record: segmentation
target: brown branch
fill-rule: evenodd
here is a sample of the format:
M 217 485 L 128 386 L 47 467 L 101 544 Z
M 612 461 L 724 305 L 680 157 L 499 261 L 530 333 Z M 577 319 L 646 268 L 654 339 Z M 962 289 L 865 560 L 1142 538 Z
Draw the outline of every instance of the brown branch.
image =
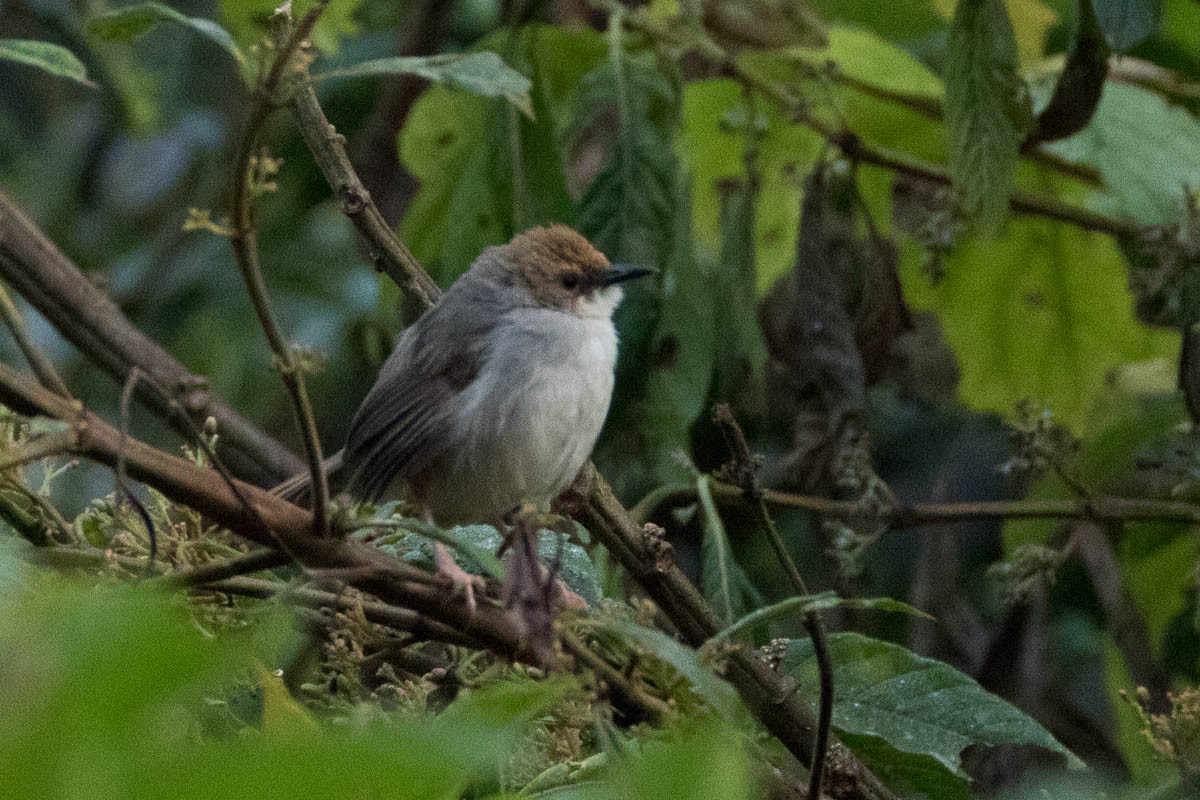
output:
M 423 309 L 431 307 L 441 295 L 440 289 L 404 244 L 395 235 L 379 211 L 350 161 L 345 148 L 345 139 L 326 118 L 309 78 L 307 67 L 297 63 L 297 82 L 289 104 L 302 135 L 319 168 L 333 191 L 341 199 L 343 212 L 361 233 L 371 247 L 372 260 L 376 269 L 386 274 L 410 297 L 417 301 Z M 277 23 L 275 38 L 277 45 L 289 38 L 291 33 L 284 19 Z
M 257 86 L 253 105 L 237 151 L 233 173 L 231 242 L 238 266 L 257 317 L 274 355 L 302 437 L 312 486 L 315 532 L 318 536 L 327 536 L 329 523 L 328 514 L 329 490 L 315 418 L 305 385 L 304 372 L 293 346 L 285 340 L 274 317 L 258 255 L 256 228 L 254 220 L 255 168 L 255 151 L 262 129 L 271 113 L 282 77 L 299 45 L 307 36 L 325 8 L 325 2 L 319 2 L 307 14 L 279 47 L 266 78 Z M 290 3 L 277 9 L 271 20 L 290 19 Z M 257 157 L 260 172 L 265 151 Z
M 200 588 L 231 594 L 263 598 L 278 597 L 282 600 L 306 606 L 351 611 L 361 609 L 365 618 L 370 622 L 396 630 L 410 633 L 418 639 L 442 642 L 477 649 L 481 648 L 481 643 L 458 629 L 441 623 L 413 610 L 377 602 L 359 600 L 341 593 L 323 591 L 305 587 L 296 587 L 286 583 L 240 576 L 207 583 Z
M 869 96 L 899 105 L 932 120 L 940 122 L 945 119 L 941 101 L 925 96 L 898 92 L 874 85 L 839 72 L 834 78 L 838 83 Z M 1091 165 L 1075 163 L 1040 148 L 1035 148 L 1023 153 L 1022 157 L 1047 168 L 1082 181 L 1092 186 L 1102 186 L 1101 174 Z
M 618 501 L 609 486 L 590 463 L 584 467 L 565 500 L 575 516 L 600 543 L 621 563 L 690 645 L 698 647 L 722 629 L 695 585 L 675 566 L 669 545 L 660 536 L 639 526 Z M 753 654 L 739 648 L 730 654 L 724 677 L 732 683 L 751 712 L 802 763 L 810 767 L 818 722 L 804 700 L 797 696 L 790 678 L 775 671 Z M 829 779 L 826 793 L 835 798 L 879 799 L 896 797 L 835 737 L 831 737 L 826 773 Z
M 440 623 L 412 610 L 372 601 L 362 601 L 342 594 L 295 586 L 284 582 L 238 576 L 211 581 L 204 585 L 191 587 L 229 594 L 259 598 L 280 597 L 295 604 L 318 608 L 345 610 L 361 609 L 368 621 L 400 631 L 410 633 L 419 639 L 442 642 L 479 649 L 480 643 L 458 629 Z M 146 571 L 146 562 L 139 558 L 117 554 L 91 547 L 42 547 L 27 553 L 30 562 L 63 568 L 100 568 L 113 563 L 134 575 L 140 575 Z M 169 582 L 181 576 L 199 572 L 193 571 L 164 575 L 159 579 Z
M 4 279 L 90 360 L 122 384 L 134 365 L 140 368 L 147 378 L 138 385 L 137 398 L 150 410 L 186 436 L 210 416 L 217 420 L 221 434 L 219 450 L 237 476 L 267 486 L 299 471 L 303 464 L 285 447 L 210 393 L 206 381 L 190 372 L 159 345 L 132 326 L 116 306 L 43 233 L 1 188 L 0 193 L 0 278 Z
M 1092 520 L 1084 520 L 1076 524 L 1071 534 L 1072 554 L 1078 557 L 1083 566 L 1106 618 L 1106 625 L 1136 686 L 1145 687 L 1149 693 L 1148 709 L 1155 713 L 1166 713 L 1170 707 L 1168 692 L 1170 682 L 1164 669 L 1156 661 L 1154 655 L 1155 650 L 1146 622 L 1128 588 L 1110 541 L 1104 530 Z
M 904 503 L 878 511 L 866 509 L 857 502 L 764 489 L 762 493 L 763 500 L 770 505 L 810 511 L 831 516 L 862 517 L 865 513 L 886 524 L 895 531 L 940 524 L 950 524 L 966 519 L 1091 519 L 1099 521 L 1164 521 L 1200 525 L 1200 506 L 1189 502 L 1096 495 L 1080 498 L 1056 500 L 1035 500 Z M 695 485 L 681 484 L 654 491 L 636 505 L 639 520 L 650 519 L 659 508 L 671 508 L 696 502 Z M 725 503 L 743 502 L 743 492 L 739 487 L 713 480 L 710 485 L 714 499 Z
M 0 401 L 19 413 L 52 417 L 72 424 L 77 433 L 72 452 L 113 468 L 123 456 L 129 476 L 152 486 L 173 501 L 190 507 L 233 532 L 266 547 L 281 546 L 312 570 L 334 571 L 348 583 L 383 600 L 416 611 L 474 638 L 479 646 L 509 657 L 538 663 L 525 644 L 513 616 L 501 606 L 481 602 L 473 612 L 419 568 L 400 561 L 368 545 L 356 541 L 314 536 L 312 513 L 249 484 L 240 484 L 241 493 L 254 507 L 250 510 L 218 474 L 184 459 L 169 455 L 131 437 L 122 444 L 120 432 L 97 416 L 39 386 L 0 363 Z

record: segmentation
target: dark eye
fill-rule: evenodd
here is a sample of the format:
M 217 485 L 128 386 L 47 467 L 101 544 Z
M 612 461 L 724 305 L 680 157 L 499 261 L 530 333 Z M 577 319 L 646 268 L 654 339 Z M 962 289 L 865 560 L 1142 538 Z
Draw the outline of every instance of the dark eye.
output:
M 575 290 L 579 284 L 579 277 L 574 274 L 569 274 L 562 277 L 562 286 L 568 290 Z

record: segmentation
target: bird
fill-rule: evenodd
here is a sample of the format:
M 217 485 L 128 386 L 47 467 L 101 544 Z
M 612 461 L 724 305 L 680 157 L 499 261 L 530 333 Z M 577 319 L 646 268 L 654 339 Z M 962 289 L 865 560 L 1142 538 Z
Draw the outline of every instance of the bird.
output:
M 564 224 L 552 224 L 518 233 L 506 244 L 487 247 L 434 305 L 404 331 L 351 421 L 345 448 L 327 465 L 331 490 L 365 502 L 404 498 L 419 506 L 426 520 L 442 526 L 467 523 L 494 523 L 524 504 L 546 505 L 568 487 L 589 457 L 604 424 L 613 392 L 618 339 L 612 316 L 622 299 L 624 282 L 653 273 L 653 269 L 612 263 L 583 236 Z M 301 476 L 281 493 L 291 497 L 306 488 L 307 480 Z M 439 568 L 453 563 L 439 546 Z

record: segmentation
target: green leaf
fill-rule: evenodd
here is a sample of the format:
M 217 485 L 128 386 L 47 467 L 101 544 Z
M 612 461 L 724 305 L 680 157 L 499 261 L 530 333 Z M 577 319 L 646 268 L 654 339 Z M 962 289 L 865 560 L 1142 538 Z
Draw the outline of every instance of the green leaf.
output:
M 744 712 L 740 699 L 732 686 L 717 675 L 704 661 L 700 652 L 685 645 L 664 633 L 629 622 L 619 621 L 599 621 L 597 627 L 608 630 L 627 641 L 632 642 L 646 649 L 655 657 L 667 663 L 691 683 L 694 692 L 703 698 L 720 717 L 728 721 L 740 719 Z
M 419 258 L 443 284 L 460 275 L 486 246 L 506 241 L 521 226 L 571 220 L 574 210 L 566 190 L 559 143 L 555 134 L 559 116 L 578 77 L 591 68 L 604 52 L 598 35 L 593 32 L 571 32 L 545 26 L 530 26 L 522 31 L 520 45 L 535 81 L 530 93 L 537 120 L 513 114 L 495 101 L 440 86 L 432 87 L 417 100 L 398 139 L 401 158 L 420 183 L 420 188 L 401 224 L 402 237 Z M 501 37 L 485 39 L 480 45 L 503 43 Z
M 72 52 L 61 46 L 36 40 L 0 39 L 0 60 L 20 63 L 37 68 L 56 76 L 68 79 L 95 89 L 97 85 L 88 79 L 85 66 Z
M 619 43 L 610 45 L 610 57 L 581 80 L 576 101 L 577 112 L 572 121 L 571 144 L 578 145 L 580 136 L 597 124 L 597 117 L 608 108 L 616 117 L 615 139 L 604 170 L 583 191 L 576 227 L 611 258 L 630 263 L 664 266 L 671 250 L 675 163 L 671 149 L 671 134 L 675 120 L 676 99 L 672 88 L 659 74 L 651 54 L 636 56 L 626 54 Z
M 220 0 L 218 6 L 221 23 L 242 47 L 249 47 L 270 36 L 269 21 L 275 9 L 281 5 L 280 0 Z M 338 0 L 338 2 L 324 2 L 325 7 L 309 38 L 317 51 L 327 54 L 338 52 L 341 37 L 356 33 L 358 28 L 353 17 L 363 0 Z M 292 17 L 298 22 L 322 0 L 293 0 Z
M 1091 0 L 1097 20 L 1111 47 L 1118 52 L 1124 52 L 1157 33 L 1162 25 L 1164 5 L 1162 0 Z
M 1003 0 L 960 0 L 949 35 L 946 71 L 946 123 L 949 142 L 949 161 L 956 188 L 961 192 L 962 207 L 968 215 L 977 216 L 989 227 L 994 227 L 1005 215 L 1020 144 L 1032 121 L 1028 95 L 1019 76 L 1016 40 Z
M 717 322 L 712 279 L 693 255 L 691 227 L 690 187 L 682 176 L 671 201 L 674 212 L 670 233 L 672 250 L 661 275 L 660 313 L 649 347 L 649 363 L 642 385 L 643 396 L 631 424 L 638 425 L 642 432 L 641 454 L 655 483 L 671 482 L 690 475 L 690 468 L 681 463 L 681 454 L 689 452 L 691 427 L 707 406 L 713 369 Z
M 1088 432 L 1094 400 L 1103 392 L 1113 370 L 1124 364 L 1159 357 L 1177 359 L 1179 334 L 1149 329 L 1135 320 L 1124 259 L 1111 238 L 1046 219 L 1025 217 L 1011 219 L 998 239 L 973 237 L 960 241 L 945 260 L 945 277 L 934 286 L 920 269 L 920 256 L 915 247 L 905 249 L 901 275 L 906 297 L 914 307 L 935 312 L 962 368 L 960 397 L 975 410 L 1009 414 L 1021 398 L 1031 398 L 1051 409 L 1057 418 L 1081 434 Z M 1046 195 L 1071 205 L 1082 202 L 1086 189 L 1033 168 Z
M 926 619 L 934 619 L 930 615 L 910 605 L 891 598 L 840 598 L 832 590 L 813 595 L 795 596 L 749 613 L 711 638 L 708 643 L 717 644 L 736 636 L 749 628 L 779 619 L 800 617 L 809 613 L 838 608 L 903 613 Z
M 622 345 L 609 432 L 599 447 L 595 458 L 620 494 L 636 494 L 664 482 L 691 479 L 690 470 L 680 464 L 679 454 L 688 452 L 690 428 L 704 407 L 711 378 L 714 340 L 714 298 L 712 282 L 693 255 L 688 183 L 680 174 L 671 145 L 679 118 L 679 95 L 660 71 L 652 54 L 631 55 L 623 49 L 619 20 L 610 24 L 608 58 L 581 80 L 568 133 L 570 150 L 577 151 L 608 144 L 604 168 L 584 189 L 575 226 L 612 260 L 660 268 L 659 296 L 649 280 L 630 286 L 617 318 Z
M 228 31 L 212 20 L 199 17 L 189 17 L 159 2 L 144 2 L 106 12 L 90 19 L 86 25 L 89 33 L 110 41 L 128 42 L 162 22 L 171 22 L 188 28 L 215 43 L 228 53 L 241 65 L 246 59 Z
M 1035 745 L 1064 756 L 1072 767 L 1081 767 L 1083 763 L 1037 723 L 1015 707 L 983 689 L 971 678 L 943 663 L 917 655 L 897 645 L 850 633 L 834 633 L 829 636 L 830 657 L 834 666 L 837 695 L 834 711 L 834 728 L 847 735 L 879 737 L 901 752 L 932 757 L 945 769 L 959 778 L 967 777 L 962 764 L 962 752 L 971 745 Z M 801 692 L 817 693 L 818 669 L 809 639 L 792 641 L 782 666 L 801 685 Z
M 573 685 L 570 679 L 511 681 L 479 690 L 466 689 L 433 721 L 413 713 L 385 723 L 381 709 L 356 708 L 352 724 L 329 726 L 316 717 L 298 724 L 240 727 L 235 736 L 201 737 L 203 711 L 220 705 L 229 687 L 246 687 L 245 676 L 276 665 L 281 639 L 260 643 L 263 620 L 212 629 L 198 607 L 180 598 L 126 586 L 108 588 L 71 584 L 58 576 L 29 571 L 30 579 L 16 591 L 0 591 L 0 712 L 11 725 L 0 726 L 0 765 L 6 792 L 26 797 L 171 797 L 180 800 L 233 800 L 244 797 L 379 797 L 401 795 L 414 800 L 446 800 L 483 794 L 529 732 L 529 723 L 551 709 Z M 272 686 L 266 704 L 292 704 L 280 686 Z M 286 631 L 291 624 L 275 618 L 271 628 Z M 288 712 L 301 719 L 308 716 L 294 706 Z
M 765 372 L 769 357 L 758 317 L 757 288 L 757 260 L 755 232 L 761 177 L 750 156 L 757 155 L 757 120 L 750 120 L 744 127 L 753 128 L 743 134 L 752 140 L 742 145 L 748 150 L 747 160 L 750 173 L 735 181 L 728 181 L 718 189 L 720 200 L 721 243 L 714 296 L 723 299 L 722 330 L 716 341 L 714 397 L 716 401 L 729 403 L 737 416 L 761 415 L 765 408 Z
M 820 49 L 788 50 L 786 56 L 790 59 L 803 62 L 815 67 L 821 67 L 831 61 L 835 63 L 840 74 L 857 82 L 901 96 L 939 99 L 945 94 L 942 80 L 911 53 L 878 36 L 857 28 L 835 27 L 830 30 L 827 48 Z
M 746 615 L 747 601 L 754 602 L 761 599 L 741 566 L 736 562 L 722 521 L 711 494 L 709 476 L 702 475 L 696 478 L 696 487 L 700 505 L 703 532 L 702 549 L 703 568 L 701 584 L 704 590 L 705 598 L 712 607 L 719 620 L 727 624 Z
M 433 82 L 452 85 L 484 97 L 503 97 L 532 119 L 534 115 L 530 93 L 531 82 L 528 78 L 510 67 L 494 52 L 477 52 L 469 54 L 456 54 L 419 57 L 392 57 L 365 61 L 348 68 L 317 74 L 312 80 L 319 81 L 332 79 L 404 74 L 415 75 Z
M 1073 137 L 1046 145 L 1048 150 L 1072 162 L 1087 164 L 1099 168 L 1105 187 L 1088 197 L 1088 206 L 1105 213 L 1132 217 L 1143 223 L 1165 225 L 1179 222 L 1183 218 L 1186 199 L 1185 186 L 1194 192 L 1200 185 L 1200 122 L 1183 108 L 1171 105 L 1158 96 L 1139 87 L 1109 81 L 1095 114 L 1088 126 Z
M 905 752 L 892 747 L 884 738 L 868 735 L 862 736 L 840 731 L 842 740 L 867 766 L 878 777 L 900 797 L 911 797 L 941 800 L 974 800 L 978 796 L 972 793 L 970 779 L 954 774 L 932 756 Z
M 749 760 L 738 732 L 721 725 L 709 724 L 695 727 L 646 743 L 634 757 L 614 762 L 611 772 L 617 791 L 615 796 L 628 800 L 663 800 L 667 798 L 710 798 L 714 800 L 747 800 L 752 797 Z
M 495 578 L 503 579 L 505 572 L 503 563 L 493 554 L 501 538 L 493 527 L 481 525 L 457 527 L 444 531 L 435 526 L 414 520 L 405 520 L 403 525 L 411 530 L 461 553 L 470 562 L 469 566 Z

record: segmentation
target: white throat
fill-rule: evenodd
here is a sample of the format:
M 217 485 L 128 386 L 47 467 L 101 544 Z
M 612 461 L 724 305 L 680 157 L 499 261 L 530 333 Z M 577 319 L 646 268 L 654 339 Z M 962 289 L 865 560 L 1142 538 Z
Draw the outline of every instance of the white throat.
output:
M 610 319 L 623 297 L 622 289 L 618 286 L 610 286 L 596 290 L 591 296 L 578 298 L 575 303 L 575 313 L 579 316 L 586 319 Z

